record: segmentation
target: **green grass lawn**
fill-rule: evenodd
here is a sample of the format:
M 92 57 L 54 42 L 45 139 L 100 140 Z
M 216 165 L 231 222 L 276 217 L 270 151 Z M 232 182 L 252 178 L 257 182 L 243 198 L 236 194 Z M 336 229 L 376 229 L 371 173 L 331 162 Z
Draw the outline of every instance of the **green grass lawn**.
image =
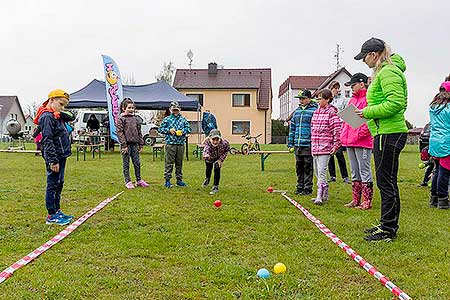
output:
M 265 173 L 260 172 L 259 156 L 229 156 L 224 164 L 219 195 L 211 196 L 200 186 L 204 177 L 204 162 L 194 158 L 184 164 L 184 177 L 189 187 L 168 190 L 163 187 L 163 161 L 153 161 L 147 149 L 141 157 L 143 177 L 151 184 L 150 188 L 127 191 L 87 221 L 68 237 L 33 262 L 18 271 L 0 286 L 0 299 L 311 299 L 392 299 L 390 292 L 361 268 L 329 240 L 292 205 L 280 195 L 267 193 L 266 188 L 294 190 L 296 180 L 293 156 L 289 154 L 273 155 L 267 160 Z M 414 299 L 450 299 L 449 212 L 428 208 L 428 189 L 416 187 L 423 173 L 417 166 L 420 161 L 417 146 L 409 146 L 401 155 L 399 180 L 402 202 L 402 209 L 398 239 L 392 243 L 369 244 L 363 240 L 363 229 L 375 223 L 379 217 L 380 199 L 376 189 L 373 210 L 361 211 L 343 207 L 351 198 L 351 187 L 341 182 L 330 184 L 330 203 L 316 208 L 307 197 L 293 197 L 319 218 L 336 234 Z M 44 200 L 45 178 L 43 159 L 30 154 L 0 153 L 0 271 L 30 252 L 57 234 L 63 228 L 46 225 Z M 64 211 L 79 217 L 105 199 L 124 189 L 120 155 L 107 153 L 101 160 L 76 161 L 74 156 L 69 158 L 62 204 Z M 285 275 L 273 275 L 265 281 L 255 277 L 256 271 L 263 267 L 271 270 L 276 262 L 282 262 L 288 267 Z M 212 203 L 219 198 L 223 204 L 218 210 Z M 285 149 L 281 146 L 263 146 L 263 149 Z

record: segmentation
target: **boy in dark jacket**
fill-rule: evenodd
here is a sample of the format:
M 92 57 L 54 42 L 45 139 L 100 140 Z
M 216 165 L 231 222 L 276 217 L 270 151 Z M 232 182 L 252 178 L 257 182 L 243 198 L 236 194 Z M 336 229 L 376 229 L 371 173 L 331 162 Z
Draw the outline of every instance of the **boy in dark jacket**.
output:
M 69 134 L 64 122 L 61 118 L 61 113 L 69 102 L 69 95 L 62 90 L 57 89 L 50 92 L 48 99 L 39 107 L 34 123 L 41 128 L 42 136 L 42 154 L 46 164 L 47 178 L 46 196 L 45 197 L 48 214 L 46 221 L 47 224 L 65 225 L 70 223 L 73 217 L 65 214 L 61 211 L 60 206 L 61 193 L 63 188 L 64 180 L 64 175 L 67 157 L 71 156 L 71 147 Z
M 295 193 L 301 195 L 311 195 L 313 191 L 312 189 L 313 185 L 313 158 L 311 152 L 311 121 L 313 113 L 318 107 L 317 103 L 311 101 L 312 94 L 309 90 L 299 91 L 299 95 L 294 97 L 300 99 L 299 107 L 294 112 L 290 121 L 288 141 L 288 147 L 294 149 L 296 160 L 297 188 Z
M 223 139 L 222 139 L 220 131 L 217 129 L 212 129 L 208 137 L 205 141 L 205 145 L 203 153 L 203 158 L 205 159 L 206 169 L 206 175 L 205 179 L 203 183 L 203 187 L 208 187 L 212 173 L 214 167 L 214 181 L 212 189 L 210 193 L 212 195 L 217 194 L 220 178 L 220 174 L 223 163 L 226 158 L 228 153 L 230 149 L 229 142 Z

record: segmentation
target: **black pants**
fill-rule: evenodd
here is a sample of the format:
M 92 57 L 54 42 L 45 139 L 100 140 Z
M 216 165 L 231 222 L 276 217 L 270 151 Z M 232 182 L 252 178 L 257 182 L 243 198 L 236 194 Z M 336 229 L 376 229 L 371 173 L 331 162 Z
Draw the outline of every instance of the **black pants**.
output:
M 336 172 L 335 165 L 334 156 L 336 156 L 342 178 L 348 178 L 348 174 L 345 157 L 344 154 L 344 147 L 340 147 L 335 154 L 331 156 L 328 164 L 329 172 L 331 177 L 336 177 Z
M 295 147 L 296 168 L 297 182 L 297 191 L 302 192 L 308 192 L 308 193 L 312 192 L 313 184 L 313 158 L 311 154 L 311 148 L 307 147 Z
M 373 149 L 376 173 L 376 177 L 377 185 L 380 191 L 381 201 L 381 228 L 386 231 L 393 233 L 396 233 L 400 225 L 398 225 L 400 212 L 400 196 L 397 182 L 399 165 L 399 156 L 406 143 L 407 135 L 406 133 L 394 133 L 396 134 L 377 135 L 374 139 L 374 149 Z
M 430 163 L 431 162 L 426 162 L 427 166 L 428 165 L 426 169 L 424 174 L 423 183 L 428 183 L 430 179 L 430 177 L 435 167 L 435 166 L 434 162 Z
M 440 165 L 440 164 L 439 160 L 435 160 L 436 168 L 436 170 L 432 180 L 431 195 L 434 196 L 442 197 L 446 197 L 448 196 L 448 192 L 450 176 L 450 170 L 446 169 Z
M 46 164 L 47 183 L 46 190 L 46 195 L 45 199 L 46 203 L 46 207 L 49 215 L 53 215 L 60 209 L 60 205 L 61 195 L 64 184 L 64 179 L 66 162 L 66 158 L 59 158 L 58 165 L 59 163 L 59 172 L 53 172 L 50 168 L 49 164 Z
M 133 164 L 136 180 L 137 181 L 141 180 L 140 166 L 140 162 L 139 145 L 137 144 L 131 144 L 127 145 L 128 148 L 128 152 L 122 153 L 123 163 L 123 173 L 125 181 L 125 183 L 127 183 L 131 181 L 130 172 L 130 156 Z
M 218 161 L 205 161 L 206 167 L 206 178 L 210 179 L 211 178 L 213 167 L 214 169 L 214 180 L 213 185 L 214 185 L 218 186 L 220 181 L 221 169 L 216 162 Z

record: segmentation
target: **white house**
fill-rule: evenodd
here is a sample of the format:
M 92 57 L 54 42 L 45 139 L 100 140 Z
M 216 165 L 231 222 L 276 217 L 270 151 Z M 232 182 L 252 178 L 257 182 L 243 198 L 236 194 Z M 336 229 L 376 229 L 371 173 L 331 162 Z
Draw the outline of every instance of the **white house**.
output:
M 290 76 L 280 85 L 278 94 L 280 105 L 280 120 L 286 120 L 293 111 L 298 107 L 299 103 L 298 98 L 293 98 L 298 95 L 300 90 L 308 89 L 312 92 L 313 96 L 319 91 L 324 88 L 327 88 L 330 83 L 335 80 L 341 84 L 341 93 L 343 93 L 345 97 L 351 97 L 351 91 L 350 87 L 345 87 L 344 83 L 349 81 L 352 75 L 343 67 L 327 76 Z
M 7 135 L 6 124 L 10 119 L 14 119 L 18 121 L 21 125 L 23 130 L 25 123 L 25 117 L 22 110 L 20 103 L 17 96 L 0 96 L 0 138 Z
M 25 118 L 25 123 L 23 127 L 23 130 L 28 131 L 28 133 L 32 133 L 33 129 L 37 126 L 33 121 L 33 117 L 30 115 L 26 115 Z

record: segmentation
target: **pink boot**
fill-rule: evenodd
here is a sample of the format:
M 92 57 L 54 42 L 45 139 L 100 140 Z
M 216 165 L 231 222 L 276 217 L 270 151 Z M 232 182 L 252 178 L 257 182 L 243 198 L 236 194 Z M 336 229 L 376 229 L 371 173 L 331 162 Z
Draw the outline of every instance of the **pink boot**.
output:
M 130 181 L 125 184 L 125 185 L 127 189 L 134 189 L 135 187 L 131 181 Z
M 140 180 L 136 183 L 136 186 L 145 187 L 143 188 L 149 187 L 149 184 L 143 180 L 142 179 Z
M 351 207 L 350 208 L 359 206 L 360 204 L 362 192 L 362 182 L 360 181 L 353 181 L 352 184 L 352 201 L 344 205 L 347 207 Z
M 364 210 L 370 209 L 372 207 L 373 191 L 373 183 L 371 182 L 367 183 L 362 183 L 362 194 L 363 200 L 362 204 L 357 207 L 358 208 Z

